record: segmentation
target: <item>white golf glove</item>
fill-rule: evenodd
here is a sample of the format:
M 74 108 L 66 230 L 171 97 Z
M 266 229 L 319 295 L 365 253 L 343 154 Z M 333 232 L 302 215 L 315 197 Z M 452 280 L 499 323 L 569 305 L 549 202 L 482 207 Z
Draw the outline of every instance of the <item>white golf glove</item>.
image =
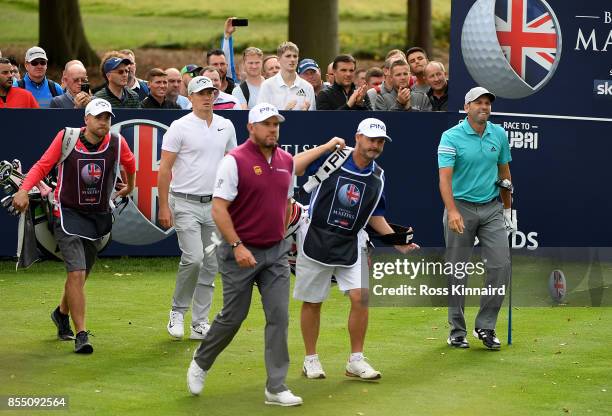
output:
M 509 208 L 508 209 L 504 208 L 503 210 L 503 214 L 504 224 L 508 235 L 509 235 L 517 231 L 517 218 L 512 216 L 512 210 L 513 209 Z
M 222 241 L 217 235 L 216 232 L 212 231 L 211 238 L 212 244 L 208 245 L 205 249 L 205 253 L 209 255 L 213 253 L 216 250 L 217 246 L 221 245 Z

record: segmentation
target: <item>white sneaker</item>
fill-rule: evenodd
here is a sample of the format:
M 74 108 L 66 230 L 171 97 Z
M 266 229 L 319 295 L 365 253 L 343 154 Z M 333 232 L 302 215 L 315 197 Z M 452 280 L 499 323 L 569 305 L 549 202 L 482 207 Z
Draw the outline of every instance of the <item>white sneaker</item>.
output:
M 346 366 L 346 375 L 350 377 L 358 377 L 362 379 L 369 380 L 381 379 L 381 372 L 374 370 L 370 364 L 366 362 L 365 357 L 364 359 L 353 361 L 348 362 Z
M 187 381 L 188 389 L 192 395 L 199 395 L 202 391 L 204 387 L 205 380 L 207 372 L 200 368 L 196 362 L 192 358 L 187 374 Z
M 172 311 L 171 309 L 169 316 L 169 321 L 167 327 L 168 332 L 172 337 L 177 338 L 182 338 L 184 334 L 184 319 L 183 314 L 178 311 Z
M 278 393 L 271 393 L 265 388 L 265 398 L 266 396 L 265 404 L 271 405 L 288 406 L 297 406 L 303 404 L 302 398 L 294 395 L 290 390 L 286 390 Z
M 204 339 L 206 335 L 210 328 L 210 325 L 206 322 L 201 322 L 191 327 L 191 332 L 190 339 L 200 340 Z
M 312 379 L 322 379 L 326 377 L 326 375 L 322 367 L 320 360 L 319 360 L 318 356 L 313 358 L 305 358 L 303 365 L 303 373 L 307 378 Z

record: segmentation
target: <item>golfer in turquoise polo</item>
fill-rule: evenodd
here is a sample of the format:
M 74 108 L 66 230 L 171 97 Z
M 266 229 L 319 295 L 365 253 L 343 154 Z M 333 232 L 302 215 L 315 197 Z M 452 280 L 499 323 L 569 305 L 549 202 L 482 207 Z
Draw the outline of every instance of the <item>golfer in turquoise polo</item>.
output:
M 505 131 L 499 126 L 488 121 L 495 96 L 484 88 L 476 86 L 465 95 L 466 119 L 443 133 L 438 149 L 440 191 L 445 207 L 443 220 L 446 249 L 446 260 L 455 264 L 470 262 L 476 236 L 482 248 L 482 257 L 487 269 L 483 288 L 491 289 L 481 296 L 480 309 L 476 317 L 473 333 L 488 349 L 499 349 L 500 345 L 495 329 L 498 314 L 504 299 L 505 287 L 509 281 L 511 269 L 507 232 L 512 230 L 511 205 L 511 190 L 497 186 L 498 181 L 506 179 L 509 185 L 511 180 L 509 165 L 511 158 L 508 140 Z M 447 343 L 452 347 L 469 348 L 464 312 L 465 298 L 462 291 L 467 285 L 468 277 L 458 273 L 449 277 L 449 298 L 448 317 L 450 333 Z

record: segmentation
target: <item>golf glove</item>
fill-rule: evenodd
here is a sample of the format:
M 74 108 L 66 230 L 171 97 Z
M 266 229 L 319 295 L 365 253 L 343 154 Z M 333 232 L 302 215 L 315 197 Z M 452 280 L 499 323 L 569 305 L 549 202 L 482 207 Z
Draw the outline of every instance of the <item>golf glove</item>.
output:
M 213 253 L 216 250 L 217 246 L 221 245 L 222 244 L 222 240 L 217 236 L 216 232 L 212 232 L 211 237 L 212 244 L 208 245 L 205 249 L 205 253 L 209 255 Z
M 505 207 L 503 210 L 503 216 L 505 228 L 508 235 L 509 235 L 517 231 L 517 224 L 516 217 L 513 217 L 511 208 L 506 209 Z

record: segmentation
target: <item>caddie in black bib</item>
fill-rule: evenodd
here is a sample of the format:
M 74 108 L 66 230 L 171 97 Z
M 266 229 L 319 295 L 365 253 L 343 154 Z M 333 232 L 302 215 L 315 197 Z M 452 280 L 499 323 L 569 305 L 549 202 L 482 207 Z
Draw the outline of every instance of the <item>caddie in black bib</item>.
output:
M 322 264 L 333 266 L 352 266 L 358 261 L 358 240 L 357 235 L 365 226 L 381 198 L 384 187 L 384 171 L 374 162 L 368 173 L 359 173 L 347 167 L 352 165 L 350 156 L 341 168 L 332 173 L 318 188 L 312 198 L 309 210 L 310 216 L 310 223 L 304 239 L 303 251 L 307 257 Z
M 110 204 L 110 199 L 115 183 L 118 171 L 121 142 L 119 136 L 112 133 L 109 142 L 103 147 L 94 152 L 84 152 L 75 147 L 59 165 L 58 188 L 58 206 L 60 213 L 60 219 L 63 231 L 68 234 L 75 235 L 92 240 L 99 239 L 112 230 L 112 216 Z
M 94 98 L 85 107 L 85 128 L 73 128 L 67 127 L 56 135 L 49 147 L 28 173 L 13 197 L 13 207 L 22 213 L 30 208 L 30 192 L 38 185 L 40 197 L 49 186 L 42 182 L 54 167 L 58 168 L 57 184 L 53 193 L 53 238 L 64 262 L 67 274 L 63 293 L 58 305 L 51 314 L 51 319 L 57 330 L 57 338 L 63 341 L 74 340 L 74 353 L 91 354 L 94 349 L 90 342 L 85 318 L 86 312 L 85 283 L 94 265 L 98 251 L 109 241 L 112 225 L 111 196 L 119 198 L 128 197 L 135 187 L 136 161 L 125 140 L 119 133 L 110 134 L 111 119 L 114 115 L 111 104 L 104 99 Z M 113 194 L 120 164 L 124 167 L 126 182 L 123 187 Z M 127 63 L 119 58 L 109 58 L 104 66 L 109 71 Z M 45 53 L 39 47 L 35 53 Z M 70 326 L 71 317 L 75 332 Z
M 326 378 L 316 346 L 319 337 L 321 305 L 328 297 L 331 286 L 331 277 L 335 277 L 338 289 L 350 298 L 349 329 L 351 350 L 345 367 L 347 376 L 368 380 L 381 379 L 381 373 L 365 360 L 363 349 L 368 322 L 369 269 L 365 225 L 369 226 L 377 235 L 386 237 L 392 234 L 405 239 L 397 241 L 396 249 L 404 254 L 419 247 L 408 243 L 412 231 L 407 227 L 402 227 L 396 232 L 385 218 L 384 173 L 375 161 L 382 153 L 386 142 L 391 142 L 383 121 L 373 118 L 366 118 L 360 122 L 355 135 L 355 147 L 350 149 L 343 138 L 334 137 L 324 144 L 297 154 L 294 158 L 295 176 L 310 175 L 303 191 L 312 194 L 306 222 L 298 230 L 298 252 L 295 269 L 294 298 L 303 302 L 300 321 L 306 354 L 304 358 L 303 373 L 309 379 Z

